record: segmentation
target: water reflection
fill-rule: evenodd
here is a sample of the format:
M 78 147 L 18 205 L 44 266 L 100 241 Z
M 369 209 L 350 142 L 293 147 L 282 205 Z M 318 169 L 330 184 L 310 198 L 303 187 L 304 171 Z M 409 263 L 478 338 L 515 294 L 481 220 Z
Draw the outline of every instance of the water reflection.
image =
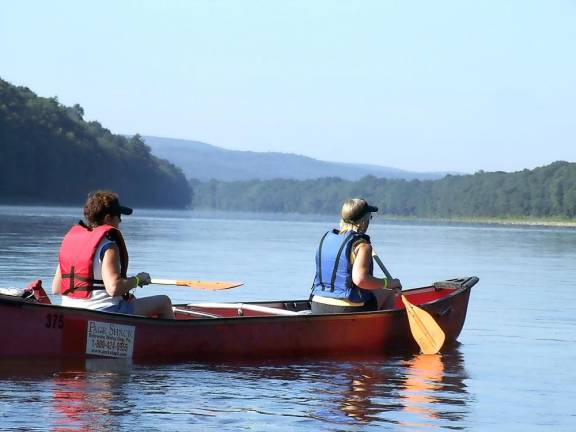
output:
M 111 359 L 89 359 L 84 362 L 84 367 L 73 371 L 68 368 L 54 374 L 51 384 L 52 390 L 52 407 L 54 414 L 51 429 L 57 431 L 76 431 L 113 430 L 118 429 L 118 415 L 130 411 L 130 398 L 125 389 L 131 369 L 130 361 Z
M 443 376 L 444 376 L 444 365 L 440 354 L 435 355 L 419 355 L 407 361 L 408 371 L 403 384 L 403 388 L 400 393 L 403 403 L 403 408 L 407 413 L 416 414 L 421 418 L 436 419 L 440 416 L 434 404 L 438 404 L 439 400 L 433 392 L 440 390 Z M 419 425 L 410 425 L 413 426 L 421 426 Z
M 406 361 L 406 373 L 399 393 L 403 406 L 403 415 L 400 424 L 412 428 L 420 428 L 438 425 L 439 421 L 451 422 L 451 429 L 463 429 L 462 425 L 469 412 L 468 402 L 469 398 L 465 381 L 468 377 L 463 365 L 463 358 L 459 350 L 455 348 L 450 351 L 435 355 L 418 355 Z
M 418 355 L 407 358 L 392 358 L 377 362 L 355 362 L 334 371 L 336 379 L 332 379 L 331 384 L 326 391 L 335 394 L 339 392 L 338 387 L 342 387 L 341 396 L 336 402 L 341 414 L 360 423 L 382 422 L 395 424 L 412 429 L 436 427 L 449 427 L 453 429 L 462 429 L 469 412 L 468 404 L 471 398 L 467 391 L 465 382 L 467 378 L 462 354 L 455 348 L 440 355 Z
M 18 360 L 0 360 L 0 384 L 9 391 L 5 395 L 4 405 L 8 408 L 13 405 L 23 407 L 19 412 L 47 411 L 51 414 L 46 418 L 25 417 L 20 420 L 30 429 L 40 425 L 45 429 L 50 424 L 50 430 L 61 431 L 97 431 L 117 430 L 119 415 L 130 409 L 131 405 L 126 387 L 133 365 L 124 359 L 89 359 L 87 360 L 46 360 L 40 361 Z M 22 389 L 28 389 L 31 398 L 24 400 L 19 397 Z M 35 406 L 40 405 L 38 410 L 30 410 L 30 405 Z
M 245 365 L 219 365 L 213 367 L 213 373 L 226 375 L 224 382 L 232 383 L 235 390 L 230 390 L 230 398 L 236 397 L 234 391 L 245 396 L 247 388 L 259 387 L 258 397 L 290 401 L 292 408 L 296 403 L 301 409 L 297 412 L 284 410 L 282 405 L 251 401 L 253 408 L 270 415 L 314 418 L 328 425 L 337 425 L 340 431 L 358 424 L 373 424 L 378 425 L 393 424 L 409 430 L 431 428 L 465 429 L 470 410 L 470 403 L 475 399 L 468 392 L 466 381 L 468 376 L 464 366 L 464 359 L 458 348 L 454 347 L 441 355 L 423 355 L 373 358 L 340 361 L 336 360 L 311 361 L 304 363 L 284 364 L 268 363 Z M 276 394 L 274 389 L 289 388 L 288 392 Z
M 60 431 L 116 430 L 139 425 L 145 420 L 149 427 L 156 430 L 165 429 L 166 414 L 172 419 L 169 428 L 176 430 L 192 422 L 198 427 L 213 427 L 215 421 L 225 427 L 250 428 L 254 421 L 270 423 L 280 430 L 297 430 L 312 420 L 315 430 L 354 430 L 363 425 L 385 426 L 390 425 L 411 430 L 434 428 L 466 429 L 473 396 L 469 394 L 465 383 L 467 378 L 462 354 L 456 349 L 436 356 L 403 356 L 339 360 L 332 359 L 291 362 L 259 362 L 235 365 L 227 363 L 133 364 L 124 360 L 110 359 L 93 359 L 73 363 L 49 362 L 8 364 L 0 361 L 0 384 L 9 383 L 10 389 L 2 402 L 13 407 L 22 406 L 21 389 L 34 393 L 36 398 L 26 401 L 27 407 L 50 413 L 46 418 L 28 419 L 27 426 L 50 425 L 50 429 Z

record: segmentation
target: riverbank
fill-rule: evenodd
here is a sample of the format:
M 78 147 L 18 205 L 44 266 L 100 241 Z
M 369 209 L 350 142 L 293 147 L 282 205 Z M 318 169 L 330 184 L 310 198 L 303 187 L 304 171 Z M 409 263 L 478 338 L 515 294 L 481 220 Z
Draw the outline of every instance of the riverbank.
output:
M 377 218 L 381 220 L 403 222 L 408 222 L 406 221 L 444 224 L 456 224 L 479 225 L 510 225 L 521 226 L 552 227 L 576 228 L 576 219 L 569 220 L 549 219 L 515 218 L 490 218 L 486 217 L 436 218 L 399 217 L 395 216 L 388 216 L 382 215 Z

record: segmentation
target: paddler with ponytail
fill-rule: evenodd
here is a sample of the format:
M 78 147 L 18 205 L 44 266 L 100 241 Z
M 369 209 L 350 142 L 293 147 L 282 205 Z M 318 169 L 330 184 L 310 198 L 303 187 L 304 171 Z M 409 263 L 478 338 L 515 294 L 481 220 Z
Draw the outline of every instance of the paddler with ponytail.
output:
M 341 210 L 340 230 L 333 229 L 325 234 L 322 238 L 316 254 L 316 272 L 311 297 L 312 313 L 337 313 L 371 311 L 393 307 L 395 294 L 401 289 L 401 282 L 397 279 L 377 278 L 373 276 L 372 247 L 370 243 L 370 237 L 366 234 L 373 212 L 377 212 L 379 208 L 369 205 L 365 199 L 356 198 L 345 201 Z
M 86 222 L 80 222 L 72 227 L 63 239 L 59 255 L 59 263 L 52 284 L 52 293 L 62 295 L 62 305 L 120 313 L 150 316 L 157 315 L 161 318 L 174 318 L 171 301 L 166 295 L 150 296 L 136 299 L 129 294 L 132 289 L 150 284 L 151 280 L 149 273 L 143 272 L 133 276 L 127 276 L 128 264 L 128 253 L 119 227 L 122 215 L 130 215 L 134 211 L 130 208 L 120 205 L 118 195 L 109 191 L 96 191 L 89 194 L 83 210 Z

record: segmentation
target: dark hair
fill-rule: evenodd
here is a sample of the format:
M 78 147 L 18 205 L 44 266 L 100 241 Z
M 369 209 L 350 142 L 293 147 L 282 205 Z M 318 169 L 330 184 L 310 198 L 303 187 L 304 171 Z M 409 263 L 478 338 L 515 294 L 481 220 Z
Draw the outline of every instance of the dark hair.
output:
M 103 224 L 106 215 L 116 216 L 121 214 L 119 200 L 117 194 L 113 192 L 104 190 L 97 190 L 89 193 L 85 204 L 83 210 L 84 215 L 87 221 L 90 226 L 99 226 Z

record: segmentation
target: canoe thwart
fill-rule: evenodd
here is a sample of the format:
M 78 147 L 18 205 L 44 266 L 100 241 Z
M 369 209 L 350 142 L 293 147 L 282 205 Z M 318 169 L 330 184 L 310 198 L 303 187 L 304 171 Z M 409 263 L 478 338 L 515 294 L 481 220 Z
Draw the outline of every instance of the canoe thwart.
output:
M 257 305 L 242 303 L 192 303 L 187 305 L 188 307 L 192 307 L 204 309 L 216 308 L 217 309 L 235 309 L 238 311 L 238 315 L 242 316 L 244 310 L 250 311 L 259 312 L 271 315 L 276 315 L 291 316 L 302 315 L 298 312 L 290 311 L 276 308 Z
M 185 309 L 178 308 L 173 306 L 173 310 L 175 314 L 181 314 L 195 316 L 201 318 L 221 318 L 221 316 L 216 314 L 204 312 Z

